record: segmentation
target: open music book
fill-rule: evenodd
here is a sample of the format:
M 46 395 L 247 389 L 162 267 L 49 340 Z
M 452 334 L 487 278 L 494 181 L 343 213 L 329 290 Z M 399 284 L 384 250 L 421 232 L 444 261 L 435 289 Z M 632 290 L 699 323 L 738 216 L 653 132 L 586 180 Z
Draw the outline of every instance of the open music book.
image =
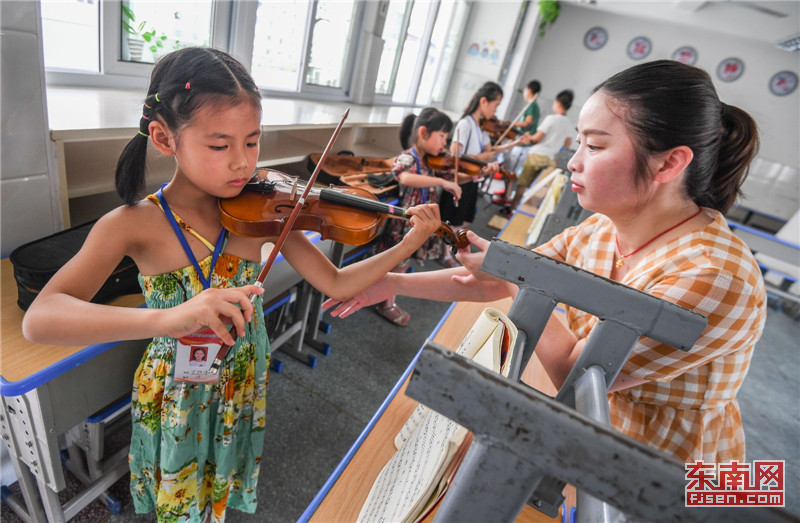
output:
M 472 435 L 464 428 L 423 405 L 419 404 L 395 438 L 396 453 L 384 467 L 375 481 L 358 518 L 359 522 L 397 522 L 410 523 L 420 521 L 432 511 L 443 497 L 458 468 L 472 439 Z M 456 352 L 478 364 L 507 377 L 517 332 L 516 328 L 506 316 L 497 309 L 486 308 L 462 341 Z

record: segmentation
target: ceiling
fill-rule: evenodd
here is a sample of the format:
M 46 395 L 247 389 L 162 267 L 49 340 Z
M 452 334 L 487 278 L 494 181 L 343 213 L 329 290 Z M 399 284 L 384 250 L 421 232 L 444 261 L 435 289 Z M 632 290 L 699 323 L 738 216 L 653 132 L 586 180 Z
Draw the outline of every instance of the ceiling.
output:
M 800 0 L 775 1 L 715 0 L 710 1 L 664 0 L 617 1 L 611 0 L 571 0 L 576 3 L 602 10 L 630 16 L 660 20 L 673 23 L 701 27 L 705 29 L 773 44 L 800 35 Z

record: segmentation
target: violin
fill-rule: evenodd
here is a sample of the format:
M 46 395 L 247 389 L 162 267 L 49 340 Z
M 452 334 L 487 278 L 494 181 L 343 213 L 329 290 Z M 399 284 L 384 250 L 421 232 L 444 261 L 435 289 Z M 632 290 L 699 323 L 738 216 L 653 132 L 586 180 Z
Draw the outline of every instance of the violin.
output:
M 426 155 L 424 159 L 427 166 L 431 169 L 439 171 L 449 171 L 455 168 L 456 160 L 454 155 L 447 153 L 442 153 L 437 156 Z M 459 171 L 467 174 L 471 176 L 479 176 L 481 169 L 489 163 L 468 155 L 461 155 L 458 157 L 459 165 Z M 514 180 L 516 175 L 501 168 L 499 172 L 506 178 L 510 180 Z
M 318 231 L 324 239 L 328 239 L 349 245 L 362 245 L 371 241 L 377 236 L 386 217 L 409 219 L 405 209 L 381 202 L 371 193 L 361 188 L 340 186 L 312 187 L 292 229 Z M 268 169 L 258 169 L 255 176 L 247 183 L 241 193 L 236 197 L 219 199 L 220 219 L 223 226 L 234 234 L 247 237 L 278 236 L 306 186 L 304 182 L 279 171 Z M 437 232 L 454 252 L 469 245 L 465 230 L 454 231 L 447 223 L 443 222 Z
M 494 142 L 503 136 L 513 140 L 521 133 L 512 127 L 513 123 L 505 120 L 500 122 L 496 117 L 488 118 L 481 117 L 479 125 L 480 128 L 488 133 L 490 137 Z

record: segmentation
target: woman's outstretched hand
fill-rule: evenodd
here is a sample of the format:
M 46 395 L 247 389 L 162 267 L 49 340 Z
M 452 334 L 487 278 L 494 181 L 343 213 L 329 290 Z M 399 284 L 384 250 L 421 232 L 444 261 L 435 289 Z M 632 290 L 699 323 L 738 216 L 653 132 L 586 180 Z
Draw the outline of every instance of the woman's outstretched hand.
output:
M 203 291 L 195 297 L 180 305 L 166 310 L 162 317 L 164 324 L 164 334 L 170 337 L 177 338 L 208 328 L 227 344 L 232 345 L 236 341 L 228 331 L 228 324 L 232 323 L 235 327 L 235 332 L 240 336 L 245 335 L 245 323 L 252 320 L 254 312 L 254 308 L 248 297 L 252 294 L 262 294 L 264 289 L 253 285 L 246 285 L 238 288 L 211 288 Z
M 474 279 L 483 280 L 493 279 L 495 278 L 481 271 L 481 266 L 491 243 L 490 241 L 482 238 L 472 231 L 467 230 L 467 238 L 471 245 L 477 247 L 478 251 L 474 252 L 467 248 L 459 250 L 455 258 L 469 271 L 470 275 L 461 275 L 453 276 L 454 281 L 464 284 Z
M 336 317 L 345 318 L 365 307 L 385 301 L 393 295 L 384 277 L 374 284 L 357 294 L 353 297 L 341 302 L 334 299 L 328 299 L 322 304 L 322 308 L 326 310 L 333 308 L 330 312 L 331 316 Z

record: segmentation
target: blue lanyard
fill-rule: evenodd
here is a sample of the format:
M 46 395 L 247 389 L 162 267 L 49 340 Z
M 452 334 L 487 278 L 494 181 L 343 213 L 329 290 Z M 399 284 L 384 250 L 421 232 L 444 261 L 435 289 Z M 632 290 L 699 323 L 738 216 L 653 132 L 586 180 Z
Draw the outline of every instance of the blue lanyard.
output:
M 478 137 L 478 141 L 481 153 L 485 152 L 484 151 L 484 146 L 482 132 L 479 125 L 473 116 L 469 115 L 473 123 L 476 132 Z M 463 151 L 464 154 L 467 154 L 467 151 Z
M 411 151 L 416 163 L 417 174 L 424 175 L 418 155 L 417 150 L 416 152 L 415 146 L 412 146 Z M 423 197 L 423 202 L 426 203 L 428 202 L 429 194 L 429 188 L 424 186 L 421 190 Z
M 227 234 L 227 232 L 223 227 L 217 240 L 213 253 L 210 267 L 208 277 L 205 276 L 198 263 L 183 233 L 163 195 L 162 190 L 167 184 L 163 184 L 156 194 L 164 212 L 169 222 L 176 234 L 182 246 L 193 266 L 205 290 L 211 287 L 211 279 L 218 257 L 222 250 Z

